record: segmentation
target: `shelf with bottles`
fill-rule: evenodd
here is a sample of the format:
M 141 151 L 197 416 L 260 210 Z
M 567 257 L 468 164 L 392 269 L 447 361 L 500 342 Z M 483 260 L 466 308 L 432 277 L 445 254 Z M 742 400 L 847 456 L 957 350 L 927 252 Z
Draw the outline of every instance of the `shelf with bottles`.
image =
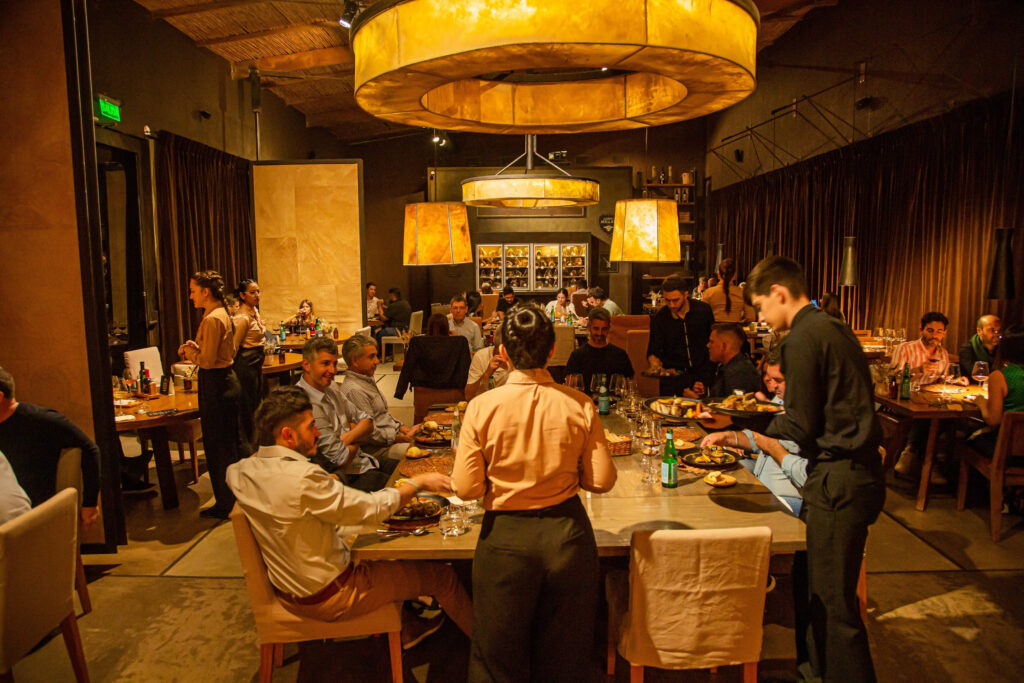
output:
M 493 282 L 502 282 L 503 278 L 502 263 L 503 265 L 502 249 L 502 245 L 477 245 L 477 273 L 478 287 L 480 282 L 487 280 Z
M 533 245 L 534 274 L 533 291 L 556 291 L 560 285 L 560 272 L 559 247 L 556 243 L 547 245 Z
M 512 287 L 517 290 L 527 291 L 530 286 L 530 250 L 528 245 L 504 245 L 504 272 L 505 280 L 504 284 Z
M 578 279 L 586 279 L 588 271 L 587 264 L 587 245 L 583 244 L 566 244 L 561 246 L 561 275 L 563 284 L 568 284 Z

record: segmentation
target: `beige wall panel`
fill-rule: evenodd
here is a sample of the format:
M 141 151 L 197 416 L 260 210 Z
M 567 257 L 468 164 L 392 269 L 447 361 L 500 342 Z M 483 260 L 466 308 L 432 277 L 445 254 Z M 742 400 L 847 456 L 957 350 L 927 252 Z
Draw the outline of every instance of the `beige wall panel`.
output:
M 68 122 L 69 118 L 62 36 L 60 4 L 55 0 L 14 0 L 0 3 L 0 87 L 9 106 L 0 135 L 0 188 L 4 188 L 0 208 L 0 249 L 4 270 L 0 282 L 0 318 L 4 326 L 4 338 L 0 348 L 0 364 L 16 376 L 17 398 L 59 410 L 91 437 L 93 429 L 86 350 L 78 234 Z
M 294 314 L 301 299 L 309 298 L 313 301 L 317 315 L 347 331 L 361 327 L 363 317 L 359 190 L 360 167 L 355 163 L 262 164 L 254 168 L 254 201 L 256 208 L 257 264 L 263 296 L 263 314 L 273 325 Z

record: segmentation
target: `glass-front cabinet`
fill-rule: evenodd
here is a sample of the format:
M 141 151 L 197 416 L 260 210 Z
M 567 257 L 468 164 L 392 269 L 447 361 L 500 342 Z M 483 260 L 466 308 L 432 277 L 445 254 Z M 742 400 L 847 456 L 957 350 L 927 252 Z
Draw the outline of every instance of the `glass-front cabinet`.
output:
M 587 254 L 587 246 L 584 244 L 563 244 L 561 247 L 561 277 L 563 286 L 567 286 L 573 283 L 580 278 L 586 278 L 588 273 Z
M 482 281 L 487 280 L 493 283 L 504 283 L 502 267 L 503 260 L 502 255 L 502 245 L 477 245 L 477 284 L 478 288 Z
M 476 246 L 476 264 L 477 288 L 486 279 L 496 286 L 496 291 L 500 291 L 500 287 L 507 285 L 520 292 L 551 293 L 562 287 L 570 287 L 578 278 L 588 278 L 588 245 L 583 243 L 559 244 L 526 243 L 522 244 L 480 244 Z
M 504 245 L 504 262 L 505 284 L 518 291 L 528 291 L 530 284 L 530 245 Z
M 541 292 L 558 290 L 560 283 L 560 274 L 559 245 L 555 244 L 548 245 L 533 245 L 534 275 L 532 290 Z

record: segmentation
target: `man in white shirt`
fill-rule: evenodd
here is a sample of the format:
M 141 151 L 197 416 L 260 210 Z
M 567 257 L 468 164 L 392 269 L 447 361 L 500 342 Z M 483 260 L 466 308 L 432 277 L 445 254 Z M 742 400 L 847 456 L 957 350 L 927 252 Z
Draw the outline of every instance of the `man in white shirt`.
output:
M 397 464 L 396 460 L 377 458 L 362 451 L 359 444 L 373 433 L 373 422 L 370 416 L 357 408 L 343 396 L 333 379 L 337 373 L 338 347 L 332 339 L 325 337 L 316 337 L 307 341 L 303 349 L 303 377 L 296 383 L 309 397 L 319 433 L 315 462 L 329 472 L 336 472 L 343 476 L 347 485 L 363 491 L 375 491 L 385 487 L 390 476 Z
M 404 426 L 390 414 L 387 404 L 374 379 L 375 370 L 380 360 L 375 342 L 367 336 L 354 335 L 342 345 L 342 356 L 348 367 L 345 378 L 339 390 L 357 409 L 370 416 L 373 422 L 373 431 L 361 444 L 362 450 L 379 459 L 401 460 L 419 426 Z
M 450 478 L 440 473 L 421 474 L 402 481 L 395 487 L 369 494 L 346 487 L 307 458 L 316 453 L 319 434 L 307 393 L 293 386 L 276 387 L 258 409 L 255 417 L 259 452 L 228 467 L 226 479 L 249 523 L 260 548 L 271 581 L 286 610 L 304 617 L 327 621 L 364 615 L 386 604 L 432 594 L 461 630 L 470 636 L 472 608 L 468 596 L 450 567 L 442 563 L 411 561 L 366 561 L 353 564 L 344 537 L 390 517 L 422 490 L 444 491 L 450 489 Z M 439 628 L 444 619 L 440 619 L 414 636 L 403 629 L 403 646 L 408 648 Z
M 934 378 L 931 382 L 942 377 L 949 365 L 948 352 L 942 346 L 948 325 L 948 318 L 940 312 L 928 312 L 921 319 L 920 339 L 902 343 L 894 350 L 890 366 L 892 370 L 902 371 L 905 364 L 909 364 L 912 373 Z
M 465 337 L 468 341 L 472 353 L 483 347 L 483 340 L 480 328 L 474 321 L 467 319 L 468 305 L 465 297 L 460 294 L 452 298 L 450 308 L 449 329 L 456 334 Z
M 589 289 L 588 305 L 592 308 L 597 307 L 601 307 L 608 311 L 611 316 L 623 315 L 622 309 L 613 301 L 609 299 L 606 292 L 600 286 L 596 286 Z
M 29 497 L 21 487 L 6 457 L 0 451 L 0 525 L 32 509 Z
M 469 400 L 489 389 L 504 385 L 508 379 L 509 369 L 507 364 L 496 351 L 501 342 L 501 329 L 499 326 L 495 332 L 493 345 L 480 349 L 473 355 L 467 378 L 465 393 L 466 399 Z

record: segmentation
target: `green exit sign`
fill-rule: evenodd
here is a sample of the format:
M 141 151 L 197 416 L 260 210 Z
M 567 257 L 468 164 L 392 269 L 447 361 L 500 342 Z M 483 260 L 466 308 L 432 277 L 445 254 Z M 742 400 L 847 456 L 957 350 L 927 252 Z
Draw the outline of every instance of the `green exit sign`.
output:
M 101 95 L 97 95 L 95 102 L 94 112 L 98 121 L 102 125 L 108 125 L 117 123 L 121 121 L 121 105 L 120 101 Z

